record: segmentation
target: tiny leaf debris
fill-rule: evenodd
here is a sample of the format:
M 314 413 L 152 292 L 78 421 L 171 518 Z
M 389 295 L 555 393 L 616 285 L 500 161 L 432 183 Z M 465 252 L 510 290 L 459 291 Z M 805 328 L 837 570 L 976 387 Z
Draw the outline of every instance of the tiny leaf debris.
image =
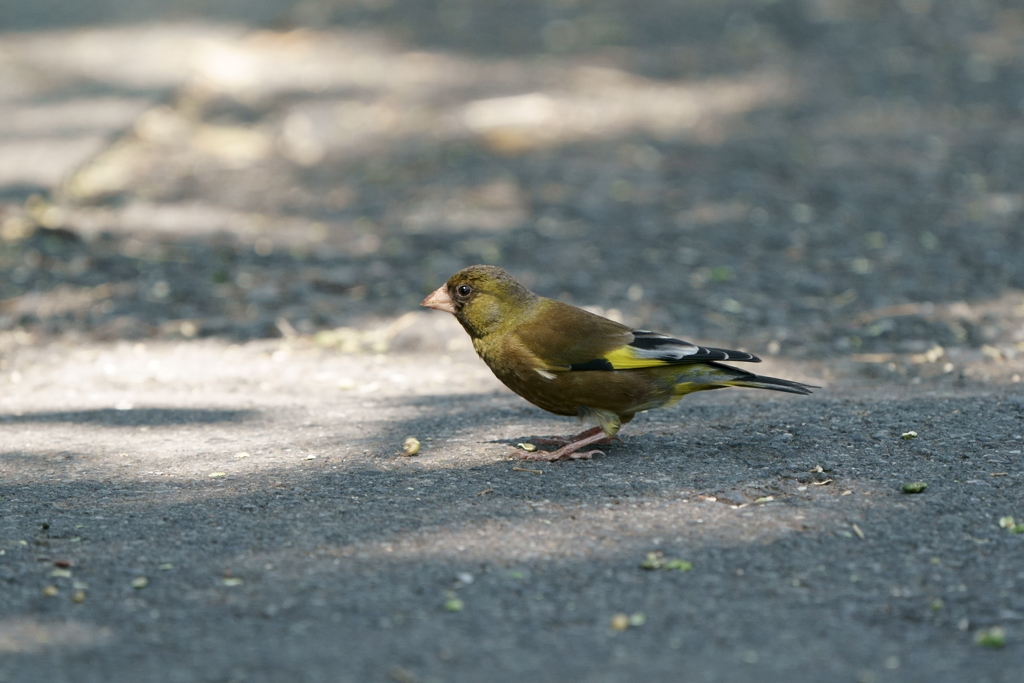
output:
M 415 676 L 410 672 L 402 667 L 396 666 L 389 671 L 389 677 L 397 683 L 415 683 Z
M 1000 518 L 999 523 L 999 527 L 1006 529 L 1011 533 L 1018 534 L 1024 533 L 1024 523 L 1016 523 L 1014 516 L 1005 516 Z
M 654 570 L 662 568 L 664 565 L 664 560 L 663 553 L 659 552 L 648 552 L 645 559 L 640 564 L 640 568 L 647 570 Z
M 910 482 L 902 484 L 902 490 L 904 493 L 913 494 L 922 493 L 927 488 L 928 484 L 925 482 Z
M 453 612 L 461 612 L 465 606 L 463 601 L 457 597 L 454 591 L 449 590 L 445 592 L 446 599 L 443 606 L 446 611 Z
M 403 450 L 402 455 L 406 457 L 414 456 L 418 454 L 422 443 L 416 437 L 407 437 L 403 443 Z
M 522 442 L 517 444 L 517 447 L 527 452 L 534 452 L 537 450 L 537 446 L 531 443 L 527 442 Z
M 693 570 L 693 564 L 689 561 L 678 559 L 671 559 L 665 561 L 664 569 L 669 570 L 676 570 L 682 572 L 687 572 Z
M 998 626 L 994 626 L 989 628 L 978 631 L 975 637 L 975 641 L 979 646 L 996 649 L 1001 648 L 1005 645 L 1006 633 L 1002 627 Z
M 659 551 L 647 552 L 645 559 L 639 564 L 640 568 L 647 570 L 656 570 L 660 569 L 687 572 L 693 570 L 693 564 L 688 561 L 676 558 L 665 558 L 663 552 Z
M 149 584 L 149 579 L 144 576 L 139 576 L 131 581 L 131 587 L 135 589 L 141 589 L 146 588 Z
M 915 431 L 908 431 L 901 434 L 901 439 L 908 440 L 916 438 L 919 434 Z

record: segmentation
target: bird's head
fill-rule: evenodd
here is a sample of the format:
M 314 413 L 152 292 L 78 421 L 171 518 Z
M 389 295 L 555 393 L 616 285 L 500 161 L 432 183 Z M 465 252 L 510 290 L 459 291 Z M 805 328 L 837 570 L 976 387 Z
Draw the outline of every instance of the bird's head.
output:
M 507 325 L 512 325 L 537 297 L 500 267 L 486 265 L 478 265 L 465 268 L 454 275 L 443 285 L 422 301 L 423 306 L 452 313 L 473 338 L 483 337 L 500 330 Z

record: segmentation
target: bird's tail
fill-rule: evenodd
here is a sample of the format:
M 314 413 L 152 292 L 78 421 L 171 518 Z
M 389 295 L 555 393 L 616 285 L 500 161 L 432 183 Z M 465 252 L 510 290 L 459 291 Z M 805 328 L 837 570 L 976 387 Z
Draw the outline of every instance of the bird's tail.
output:
M 751 374 L 751 375 L 727 381 L 724 385 L 736 387 L 744 387 L 779 391 L 804 395 L 812 393 L 812 390 L 820 387 L 809 385 L 794 381 L 771 377 Z
M 744 387 L 771 390 L 804 395 L 809 394 L 819 387 L 789 380 L 759 375 L 724 364 L 711 362 L 683 366 L 675 380 L 672 404 L 685 395 L 693 392 L 730 387 Z

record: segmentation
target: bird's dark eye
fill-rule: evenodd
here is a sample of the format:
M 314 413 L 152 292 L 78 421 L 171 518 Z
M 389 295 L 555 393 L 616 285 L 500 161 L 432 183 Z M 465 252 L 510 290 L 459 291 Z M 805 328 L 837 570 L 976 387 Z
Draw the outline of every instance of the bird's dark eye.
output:
M 471 286 L 467 284 L 462 284 L 464 285 L 459 285 L 456 289 L 456 294 L 461 298 L 468 298 L 473 291 Z

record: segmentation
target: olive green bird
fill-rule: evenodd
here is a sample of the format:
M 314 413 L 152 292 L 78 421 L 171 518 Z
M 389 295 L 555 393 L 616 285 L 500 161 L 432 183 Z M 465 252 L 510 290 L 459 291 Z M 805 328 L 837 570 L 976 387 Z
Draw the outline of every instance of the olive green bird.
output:
M 636 330 L 568 304 L 534 294 L 498 266 L 476 265 L 459 271 L 423 301 L 423 306 L 452 313 L 470 336 L 475 350 L 502 383 L 533 404 L 556 415 L 577 416 L 598 425 L 573 437 L 552 441 L 563 445 L 558 450 L 523 453 L 524 460 L 589 459 L 600 450 L 579 450 L 600 442 L 607 442 L 639 412 L 672 405 L 691 392 L 730 387 L 748 387 L 808 395 L 815 386 L 756 374 L 717 362 L 722 361 L 761 362 L 757 357 L 744 352 L 702 347 L 665 335 L 643 330 Z

